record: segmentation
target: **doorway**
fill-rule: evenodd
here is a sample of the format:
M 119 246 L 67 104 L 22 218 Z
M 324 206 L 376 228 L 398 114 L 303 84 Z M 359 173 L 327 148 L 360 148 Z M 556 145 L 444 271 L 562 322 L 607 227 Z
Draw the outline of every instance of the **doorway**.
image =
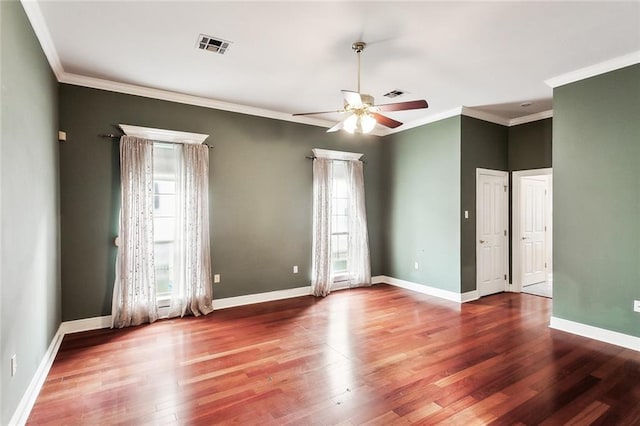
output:
M 504 291 L 507 289 L 508 253 L 508 172 L 485 169 L 476 169 L 476 284 L 480 297 Z
M 513 172 L 512 178 L 513 184 L 512 217 L 512 258 L 513 262 L 512 291 L 521 292 L 552 298 L 553 291 L 552 258 L 552 169 L 536 169 L 523 171 Z

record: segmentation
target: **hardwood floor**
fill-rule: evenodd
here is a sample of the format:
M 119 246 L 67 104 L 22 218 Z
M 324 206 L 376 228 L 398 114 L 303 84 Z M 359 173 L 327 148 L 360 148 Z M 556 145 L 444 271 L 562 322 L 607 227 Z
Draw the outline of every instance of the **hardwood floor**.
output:
M 640 353 L 550 329 L 548 325 L 552 300 L 507 292 L 462 305 L 384 285 L 369 288 L 335 292 L 323 299 L 304 297 L 217 311 L 205 317 L 158 321 L 154 324 L 121 330 L 101 330 L 67 335 L 29 418 L 29 424 L 204 424 L 225 423 L 258 424 L 455 424 L 563 424 L 640 425 Z

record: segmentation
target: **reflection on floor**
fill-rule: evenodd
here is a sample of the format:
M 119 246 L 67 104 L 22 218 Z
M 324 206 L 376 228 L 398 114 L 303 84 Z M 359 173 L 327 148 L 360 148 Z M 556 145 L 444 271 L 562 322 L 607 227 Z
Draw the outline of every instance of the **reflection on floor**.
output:
M 526 286 L 523 286 L 522 292 L 539 296 L 547 297 L 548 298 L 552 298 L 552 280 L 541 282 Z

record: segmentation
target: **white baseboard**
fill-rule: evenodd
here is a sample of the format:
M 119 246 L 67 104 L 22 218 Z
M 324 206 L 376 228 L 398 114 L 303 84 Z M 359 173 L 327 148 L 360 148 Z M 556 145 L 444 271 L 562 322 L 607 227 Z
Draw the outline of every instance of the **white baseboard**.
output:
M 290 289 L 280 290 L 262 293 L 253 294 L 213 300 L 213 308 L 216 310 L 270 301 L 279 300 L 310 295 L 311 293 L 311 286 L 305 286 Z
M 425 294 L 443 299 L 460 303 L 463 303 L 479 299 L 479 294 L 477 290 L 463 293 L 458 293 L 408 281 L 386 276 L 375 277 L 379 283 L 385 283 L 420 293 Z
M 61 325 L 55 334 L 36 371 L 32 379 L 9 422 L 9 425 L 24 425 L 27 421 L 34 404 L 45 381 L 52 365 L 64 336 Z
M 640 337 L 637 337 L 606 329 L 551 316 L 549 327 L 558 330 L 578 335 L 592 339 L 619 346 L 637 351 L 640 351 Z
M 387 282 L 384 280 L 388 278 L 387 277 L 383 275 L 379 275 L 377 276 L 373 276 L 371 279 L 371 283 L 372 285 L 384 283 Z
M 104 316 L 82 319 L 62 322 L 60 328 L 63 334 L 64 335 L 79 332 L 107 328 L 111 327 L 111 315 L 107 315 L 109 316 Z
M 480 299 L 479 291 L 477 290 L 467 292 L 463 293 L 460 294 L 460 303 L 464 303 Z

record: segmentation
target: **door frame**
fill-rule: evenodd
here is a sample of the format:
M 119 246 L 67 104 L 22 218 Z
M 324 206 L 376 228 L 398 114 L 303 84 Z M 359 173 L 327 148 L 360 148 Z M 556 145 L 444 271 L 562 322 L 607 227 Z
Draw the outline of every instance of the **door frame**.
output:
M 503 265 L 504 271 L 507 276 L 505 282 L 504 291 L 509 291 L 509 282 L 508 278 L 509 270 L 509 220 L 508 213 L 509 203 L 508 199 L 509 189 L 509 172 L 505 171 L 481 168 L 476 168 L 476 208 L 475 213 L 476 219 L 475 245 L 476 249 L 476 260 L 475 264 L 476 270 L 476 290 L 480 295 L 480 285 L 479 266 L 478 268 L 480 246 L 478 233 L 479 225 L 480 198 L 479 183 L 479 176 L 483 174 L 501 177 L 505 179 L 505 184 L 506 188 L 505 195 L 505 200 L 503 204 L 505 225 L 506 232 L 503 238 L 505 250 L 504 251 Z
M 553 168 L 542 168 L 540 169 L 533 169 L 516 171 L 512 172 L 512 238 L 511 242 L 512 250 L 512 278 L 510 286 L 510 291 L 519 293 L 522 292 L 522 280 L 521 261 L 520 244 L 518 237 L 520 234 L 520 219 L 521 185 L 520 178 L 528 176 L 540 176 L 544 175 L 549 176 L 548 181 L 549 194 L 552 201 L 553 193 Z M 551 268 L 546 271 L 547 280 L 552 272 Z M 550 234 L 553 242 L 553 228 Z M 544 243 L 548 245 L 548 241 Z

